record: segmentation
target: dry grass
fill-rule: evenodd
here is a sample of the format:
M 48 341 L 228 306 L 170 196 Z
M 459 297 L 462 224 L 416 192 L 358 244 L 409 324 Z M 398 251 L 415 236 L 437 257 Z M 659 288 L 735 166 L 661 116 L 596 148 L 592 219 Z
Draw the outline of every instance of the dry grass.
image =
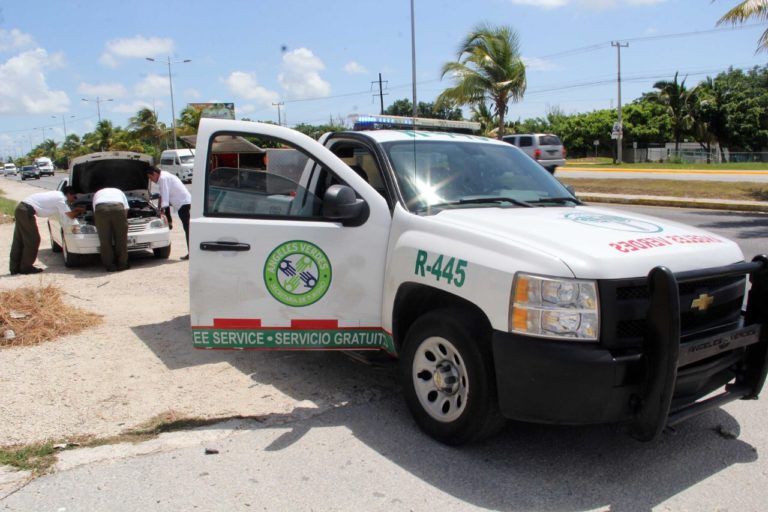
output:
M 65 304 L 62 299 L 62 292 L 57 286 L 47 285 L 34 288 L 26 287 L 0 292 L 0 348 L 33 345 L 52 340 L 62 336 L 76 333 L 101 323 L 102 316 Z M 11 329 L 15 334 L 14 339 L 6 339 L 4 333 Z

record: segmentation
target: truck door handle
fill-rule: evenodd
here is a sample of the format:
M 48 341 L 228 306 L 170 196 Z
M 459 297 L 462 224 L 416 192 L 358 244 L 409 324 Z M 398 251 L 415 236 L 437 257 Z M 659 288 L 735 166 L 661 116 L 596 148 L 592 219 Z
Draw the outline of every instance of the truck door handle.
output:
M 251 247 L 249 243 L 244 243 L 225 241 L 217 241 L 213 242 L 200 242 L 200 249 L 206 251 L 249 251 Z

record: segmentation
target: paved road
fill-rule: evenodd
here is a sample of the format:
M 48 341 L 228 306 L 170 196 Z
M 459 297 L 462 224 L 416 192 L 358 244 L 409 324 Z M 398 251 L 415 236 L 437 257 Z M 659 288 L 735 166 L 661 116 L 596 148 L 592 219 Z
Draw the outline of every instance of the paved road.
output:
M 578 168 L 557 168 L 556 173 L 557 177 L 604 179 L 655 179 L 688 180 L 719 181 L 734 182 L 738 181 L 768 183 L 768 163 L 765 171 L 742 171 L 734 170 L 704 171 L 700 172 L 684 170 L 675 171 L 665 170 L 656 171 L 639 169 L 629 170 L 620 169 Z
M 0 502 L 0 510 L 74 511 L 79 510 L 462 510 L 486 509 L 509 510 L 720 510 L 763 511 L 768 497 L 768 429 L 768 394 L 759 402 L 736 402 L 686 422 L 651 445 L 630 440 L 619 427 L 573 428 L 510 424 L 501 435 L 483 444 L 455 450 L 432 441 L 417 430 L 405 409 L 396 386 L 371 392 L 375 386 L 363 378 L 349 394 L 368 397 L 361 404 L 315 413 L 310 405 L 288 416 L 241 424 L 239 430 L 231 431 L 220 425 L 204 430 L 209 440 L 201 441 L 191 432 L 176 434 L 175 442 L 187 447 L 168 449 L 169 438 L 164 438 L 166 451 L 140 456 L 121 456 L 114 447 L 102 448 L 108 458 L 40 478 Z M 736 239 L 747 254 L 764 251 L 768 243 L 768 219 L 766 215 L 643 207 L 621 207 L 674 220 L 682 220 Z M 73 465 L 72 457 L 86 454 L 82 451 L 66 452 L 64 460 Z M 323 372 L 341 371 L 329 357 Z M 369 369 L 370 374 L 394 373 L 394 368 Z M 204 447 L 218 449 L 218 454 L 204 455 Z M 316 385 L 324 393 L 325 383 L 321 378 Z M 298 352 L 292 358 L 312 357 Z

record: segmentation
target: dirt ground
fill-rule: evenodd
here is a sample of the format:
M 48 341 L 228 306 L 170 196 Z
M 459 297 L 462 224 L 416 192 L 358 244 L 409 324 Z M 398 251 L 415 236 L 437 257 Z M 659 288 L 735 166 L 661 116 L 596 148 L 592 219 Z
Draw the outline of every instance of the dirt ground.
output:
M 188 311 L 188 262 L 179 260 L 187 252 L 180 222 L 174 223 L 171 258 L 157 261 L 151 255 L 131 257 L 132 269 L 119 273 L 106 273 L 96 259 L 80 269 L 67 269 L 60 254 L 52 253 L 45 219 L 38 220 L 42 241 L 37 264 L 46 270 L 41 274 L 9 276 L 8 259 L 14 224 L 0 225 L 0 289 L 53 283 L 64 290 L 67 303 L 104 315 L 103 324 L 75 335 L 35 346 L 0 349 L 0 445 L 64 438 L 76 435 L 113 435 L 167 411 L 195 417 L 261 416 L 265 418 L 318 413 L 339 405 L 373 400 L 394 390 L 393 371 L 370 369 L 335 353 L 224 351 L 193 350 Z M 19 200 L 41 189 L 3 177 L 0 187 L 10 199 Z

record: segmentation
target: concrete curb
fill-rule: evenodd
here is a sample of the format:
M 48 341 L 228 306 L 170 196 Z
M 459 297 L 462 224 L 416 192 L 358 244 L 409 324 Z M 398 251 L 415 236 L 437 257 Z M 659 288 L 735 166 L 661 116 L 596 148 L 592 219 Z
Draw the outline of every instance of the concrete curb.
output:
M 654 196 L 632 196 L 592 193 L 577 193 L 578 198 L 586 202 L 622 204 L 633 205 L 660 206 L 684 208 L 692 208 L 735 211 L 757 212 L 768 213 L 768 203 L 755 201 L 732 201 L 720 199 L 705 200 L 685 198 Z

